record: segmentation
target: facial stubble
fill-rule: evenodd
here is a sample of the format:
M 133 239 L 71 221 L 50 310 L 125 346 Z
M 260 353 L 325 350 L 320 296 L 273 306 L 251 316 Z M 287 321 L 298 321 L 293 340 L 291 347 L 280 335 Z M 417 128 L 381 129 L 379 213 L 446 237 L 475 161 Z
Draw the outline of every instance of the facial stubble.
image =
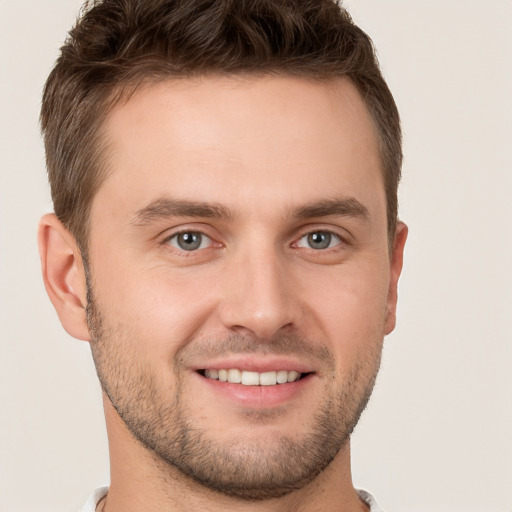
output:
M 91 335 L 91 349 L 98 376 L 103 390 L 129 431 L 171 475 L 177 472 L 209 489 L 238 499 L 254 501 L 280 497 L 304 487 L 327 468 L 348 440 L 371 395 L 380 364 L 382 345 L 367 347 L 336 390 L 331 382 L 336 382 L 334 357 L 324 344 L 320 350 L 312 343 L 291 335 L 282 336 L 265 345 L 265 350 L 274 354 L 295 353 L 303 347 L 323 360 L 327 383 L 325 396 L 317 408 L 309 431 L 298 438 L 287 435 L 273 436 L 259 441 L 233 437 L 228 445 L 214 438 L 206 425 L 194 424 L 194 419 L 184 399 L 183 362 L 186 358 L 178 352 L 174 359 L 174 367 L 168 370 L 174 372 L 175 384 L 172 390 L 161 389 L 154 373 L 135 350 L 146 345 L 142 340 L 136 339 L 128 329 L 113 325 L 98 306 L 88 278 L 87 324 Z M 215 343 L 207 342 L 203 346 L 214 346 L 244 354 L 260 351 L 261 347 L 245 337 L 233 336 Z M 258 420 L 258 413 L 248 413 L 248 419 Z M 192 351 L 200 350 L 200 343 Z

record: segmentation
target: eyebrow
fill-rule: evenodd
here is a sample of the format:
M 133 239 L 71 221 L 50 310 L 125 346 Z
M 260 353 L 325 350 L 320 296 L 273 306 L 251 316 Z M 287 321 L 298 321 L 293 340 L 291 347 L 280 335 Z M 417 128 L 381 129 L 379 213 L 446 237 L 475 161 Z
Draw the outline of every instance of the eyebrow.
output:
M 235 212 L 221 204 L 175 199 L 164 197 L 155 200 L 136 212 L 131 222 L 133 225 L 143 226 L 155 221 L 175 217 L 191 217 L 210 218 L 231 220 L 236 217 Z M 305 219 L 331 216 L 352 217 L 369 219 L 369 213 L 367 208 L 355 198 L 335 198 L 322 200 L 303 205 L 292 211 L 291 218 Z
M 354 198 L 336 198 L 330 199 L 322 200 L 301 206 L 293 212 L 293 216 L 301 219 L 321 217 L 334 216 L 362 218 L 367 221 L 370 217 L 368 209 L 360 202 Z
M 235 216 L 233 212 L 221 204 L 213 203 L 208 203 L 185 200 L 180 200 L 168 198 L 160 198 L 153 201 L 143 208 L 137 211 L 132 220 L 132 224 L 137 225 L 146 225 L 157 220 L 165 219 L 171 217 L 189 217 L 218 218 L 231 219 Z

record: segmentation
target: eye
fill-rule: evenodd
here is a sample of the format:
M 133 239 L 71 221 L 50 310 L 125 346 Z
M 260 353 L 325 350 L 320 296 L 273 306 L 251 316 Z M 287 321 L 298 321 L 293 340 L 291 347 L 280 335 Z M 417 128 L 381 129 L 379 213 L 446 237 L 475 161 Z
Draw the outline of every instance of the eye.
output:
M 307 234 L 301 237 L 297 243 L 297 246 L 302 247 L 310 248 L 316 250 L 322 250 L 331 248 L 336 246 L 341 243 L 341 238 L 335 234 L 327 231 L 315 231 Z
M 178 233 L 170 237 L 167 241 L 169 245 L 177 249 L 185 251 L 195 251 L 201 249 L 205 249 L 211 245 L 212 241 L 209 237 L 204 234 L 199 232 L 189 231 Z

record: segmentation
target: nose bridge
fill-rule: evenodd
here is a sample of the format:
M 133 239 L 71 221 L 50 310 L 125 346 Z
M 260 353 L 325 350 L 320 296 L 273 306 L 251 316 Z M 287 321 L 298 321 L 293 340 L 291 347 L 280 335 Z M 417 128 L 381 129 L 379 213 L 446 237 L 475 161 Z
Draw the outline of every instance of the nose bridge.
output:
M 258 242 L 254 240 L 250 245 L 232 257 L 226 292 L 221 309 L 222 321 L 227 328 L 234 330 L 250 331 L 254 335 L 262 339 L 269 339 L 279 330 L 292 325 L 297 321 L 298 307 L 297 298 L 291 294 L 290 273 L 287 268 L 284 254 L 270 241 Z

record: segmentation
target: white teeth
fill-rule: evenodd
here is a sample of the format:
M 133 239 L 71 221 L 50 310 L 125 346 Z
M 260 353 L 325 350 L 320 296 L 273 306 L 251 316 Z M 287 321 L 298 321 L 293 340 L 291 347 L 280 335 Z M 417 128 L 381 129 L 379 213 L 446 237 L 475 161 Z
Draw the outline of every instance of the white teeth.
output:
M 241 371 L 237 369 L 229 369 L 228 372 L 228 382 L 233 383 L 238 383 L 242 382 L 243 375 Z
M 264 386 L 268 386 L 293 382 L 299 380 L 302 374 L 296 371 L 287 371 L 285 370 L 265 372 L 261 373 L 249 371 L 242 371 L 238 369 L 206 369 L 204 372 L 205 377 L 219 381 L 247 385 L 256 386 L 260 385 Z
M 288 381 L 288 371 L 277 371 L 276 374 L 276 380 L 278 384 L 287 383 Z
M 260 374 L 257 372 L 242 371 L 242 384 L 247 385 L 256 385 L 256 386 L 260 384 Z
M 288 375 L 288 380 L 289 382 L 293 382 L 297 380 L 300 376 L 300 374 L 298 372 L 294 371 L 290 371 Z
M 260 379 L 259 377 L 260 385 L 264 385 L 266 386 L 271 385 L 275 385 L 277 381 L 276 378 L 276 373 L 275 371 L 271 371 L 269 372 L 265 372 L 260 374 Z

